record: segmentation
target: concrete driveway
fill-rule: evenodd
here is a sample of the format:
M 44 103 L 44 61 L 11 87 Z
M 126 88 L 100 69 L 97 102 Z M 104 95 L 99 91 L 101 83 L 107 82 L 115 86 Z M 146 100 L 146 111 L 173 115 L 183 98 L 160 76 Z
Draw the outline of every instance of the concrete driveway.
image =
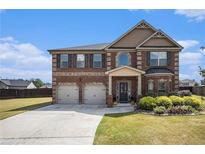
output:
M 105 113 L 111 113 L 128 112 L 133 111 L 133 107 L 129 106 L 124 107 L 106 108 L 104 106 L 88 105 L 73 105 L 55 104 L 57 105 L 52 105 L 35 110 L 23 113 L 0 121 L 0 144 L 79 144 L 93 144 L 96 129 L 102 118 Z

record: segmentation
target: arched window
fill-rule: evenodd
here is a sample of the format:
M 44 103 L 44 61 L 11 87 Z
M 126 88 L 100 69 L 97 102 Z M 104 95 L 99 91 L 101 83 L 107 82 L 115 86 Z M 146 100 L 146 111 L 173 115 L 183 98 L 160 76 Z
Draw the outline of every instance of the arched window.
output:
M 117 65 L 118 67 L 123 66 L 128 66 L 130 64 L 129 59 L 129 53 L 120 53 L 117 58 Z

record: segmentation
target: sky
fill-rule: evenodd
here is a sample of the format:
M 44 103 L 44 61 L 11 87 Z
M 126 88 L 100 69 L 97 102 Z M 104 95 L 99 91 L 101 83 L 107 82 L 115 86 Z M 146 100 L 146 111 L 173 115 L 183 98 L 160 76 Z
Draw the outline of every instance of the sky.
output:
M 205 67 L 205 50 L 200 50 L 200 46 L 205 46 L 205 10 L 0 10 L 0 78 L 10 78 L 15 79 L 22 78 L 24 79 L 39 78 L 46 82 L 51 82 L 51 56 L 47 51 L 48 49 L 82 45 L 100 43 L 107 43 L 112 42 L 141 20 L 144 19 L 156 28 L 161 29 L 184 47 L 184 48 L 180 54 L 180 79 L 194 79 L 199 82 L 201 79 L 199 72 L 198 66 Z

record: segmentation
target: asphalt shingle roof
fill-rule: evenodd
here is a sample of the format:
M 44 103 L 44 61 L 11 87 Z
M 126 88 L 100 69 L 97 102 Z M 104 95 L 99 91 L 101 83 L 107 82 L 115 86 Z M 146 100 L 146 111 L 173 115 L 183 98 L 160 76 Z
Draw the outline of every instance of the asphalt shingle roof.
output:
M 0 81 L 7 85 L 8 86 L 23 87 L 27 87 L 31 82 L 30 81 L 26 81 L 21 79 L 13 80 L 15 79 L 1 79 Z
M 65 48 L 53 49 L 47 50 L 50 51 L 77 51 L 81 50 L 79 51 L 86 50 L 102 50 L 106 48 L 110 43 L 101 43 L 99 44 L 94 44 L 81 46 L 69 47 Z

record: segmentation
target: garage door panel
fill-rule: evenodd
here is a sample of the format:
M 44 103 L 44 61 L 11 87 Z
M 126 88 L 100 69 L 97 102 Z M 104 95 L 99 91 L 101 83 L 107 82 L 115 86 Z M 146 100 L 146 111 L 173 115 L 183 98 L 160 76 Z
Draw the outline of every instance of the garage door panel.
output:
M 106 90 L 105 86 L 100 84 L 101 85 L 86 85 L 84 89 L 84 94 L 85 104 L 105 104 L 106 100 Z
M 79 89 L 77 85 L 68 85 L 64 86 L 59 86 L 57 92 L 57 99 L 58 103 L 76 104 L 80 103 L 79 102 Z

